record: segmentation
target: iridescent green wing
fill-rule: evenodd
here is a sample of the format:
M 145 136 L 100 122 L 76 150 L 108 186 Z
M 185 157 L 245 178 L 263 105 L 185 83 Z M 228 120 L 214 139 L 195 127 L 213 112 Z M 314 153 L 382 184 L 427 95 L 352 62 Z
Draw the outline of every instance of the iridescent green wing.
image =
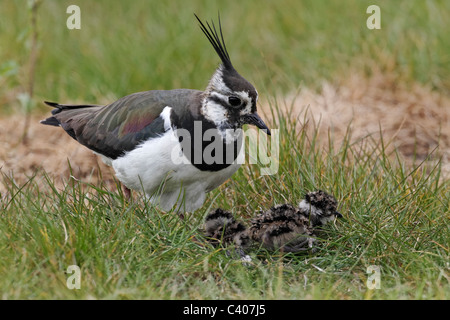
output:
M 108 106 L 75 106 L 51 104 L 55 109 L 52 116 L 41 123 L 53 125 L 58 124 L 70 135 L 79 142 L 92 150 L 108 157 L 114 159 L 133 149 L 142 142 L 162 135 L 166 131 L 161 113 L 166 106 L 173 108 L 170 117 L 172 126 L 177 126 L 179 117 L 189 111 L 187 105 L 194 95 L 198 95 L 200 91 L 184 89 L 167 91 L 151 91 L 136 93 L 122 98 Z

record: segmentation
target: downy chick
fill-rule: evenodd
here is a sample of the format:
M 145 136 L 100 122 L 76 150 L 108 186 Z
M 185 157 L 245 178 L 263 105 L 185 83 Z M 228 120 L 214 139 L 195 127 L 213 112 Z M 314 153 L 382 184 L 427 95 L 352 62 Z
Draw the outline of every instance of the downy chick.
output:
M 288 204 L 283 204 L 275 206 L 268 210 L 259 214 L 251 221 L 251 225 L 249 229 L 249 235 L 252 240 L 268 250 L 279 250 L 285 252 L 299 252 L 311 249 L 320 230 L 320 227 L 342 216 L 337 210 L 337 200 L 332 196 L 320 190 L 318 191 L 310 192 L 305 195 L 305 199 L 300 202 L 298 208 Z
M 234 244 L 236 248 L 236 251 L 242 260 L 249 260 L 249 257 L 246 255 L 244 250 L 248 248 L 251 243 L 246 226 L 242 223 L 235 220 L 231 213 L 220 208 L 218 208 L 207 215 L 205 222 L 205 235 L 208 241 L 215 246 L 221 245 L 225 247 L 229 245 Z

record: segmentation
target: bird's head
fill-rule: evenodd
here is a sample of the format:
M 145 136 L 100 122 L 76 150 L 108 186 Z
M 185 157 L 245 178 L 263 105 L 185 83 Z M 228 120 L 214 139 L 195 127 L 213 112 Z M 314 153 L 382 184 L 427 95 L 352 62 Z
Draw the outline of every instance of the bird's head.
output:
M 324 225 L 335 220 L 337 218 L 341 218 L 342 214 L 337 211 L 337 203 L 336 199 L 332 196 L 323 191 L 320 190 L 307 193 L 304 198 L 299 204 L 299 208 L 309 213 L 311 220 L 314 225 Z
M 205 91 L 203 99 L 201 112 L 207 120 L 212 121 L 221 130 L 241 128 L 245 124 L 254 125 L 261 129 L 265 130 L 269 136 L 271 131 L 257 113 L 257 106 L 258 94 L 254 86 L 238 73 L 234 68 L 232 64 L 224 42 L 219 16 L 219 32 L 213 23 L 204 25 L 200 19 L 196 16 L 202 30 L 221 59 L 222 63 L 213 75 Z

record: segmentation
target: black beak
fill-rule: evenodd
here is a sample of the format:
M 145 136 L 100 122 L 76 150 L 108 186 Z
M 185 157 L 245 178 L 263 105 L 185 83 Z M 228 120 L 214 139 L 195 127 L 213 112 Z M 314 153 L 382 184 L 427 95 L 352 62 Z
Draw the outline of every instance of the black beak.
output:
M 343 218 L 343 215 L 340 213 L 336 211 L 335 214 L 336 217 L 339 218 Z
M 270 130 L 257 113 L 258 112 L 256 112 L 242 116 L 244 125 L 245 124 L 249 124 L 257 126 L 260 129 L 266 130 L 266 134 L 270 136 L 271 134 Z

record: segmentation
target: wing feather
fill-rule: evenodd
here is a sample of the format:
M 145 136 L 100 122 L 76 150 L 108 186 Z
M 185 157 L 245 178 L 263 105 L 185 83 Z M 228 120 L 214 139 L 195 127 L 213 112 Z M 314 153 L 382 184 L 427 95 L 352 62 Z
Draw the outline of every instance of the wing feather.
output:
M 94 151 L 115 160 L 126 152 L 131 150 L 144 141 L 162 135 L 166 130 L 161 113 L 166 106 L 171 107 L 174 114 L 170 121 L 178 121 L 179 117 L 189 112 L 193 97 L 201 95 L 201 91 L 185 89 L 177 89 L 168 91 L 158 90 L 135 93 L 122 98 L 107 106 L 87 105 L 62 105 L 55 103 L 46 103 L 55 108 L 52 116 L 40 122 L 49 125 L 59 125 L 74 139 Z M 177 122 L 171 124 L 177 126 Z

